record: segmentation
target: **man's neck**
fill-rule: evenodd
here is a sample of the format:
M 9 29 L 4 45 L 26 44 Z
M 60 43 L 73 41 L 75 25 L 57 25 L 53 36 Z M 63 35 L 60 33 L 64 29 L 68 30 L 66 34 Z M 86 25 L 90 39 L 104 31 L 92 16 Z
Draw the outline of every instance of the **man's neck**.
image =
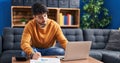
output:
M 40 29 L 44 29 L 46 25 L 42 25 L 36 22 Z

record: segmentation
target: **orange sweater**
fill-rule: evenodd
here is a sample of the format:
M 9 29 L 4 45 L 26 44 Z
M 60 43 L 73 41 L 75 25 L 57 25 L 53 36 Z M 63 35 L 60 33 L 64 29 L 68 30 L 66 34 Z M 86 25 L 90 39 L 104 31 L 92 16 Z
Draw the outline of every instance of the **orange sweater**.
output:
M 25 27 L 22 35 L 21 46 L 22 50 L 28 54 L 28 55 L 35 52 L 33 51 L 32 47 L 41 48 L 47 48 L 52 47 L 55 43 L 56 38 L 60 43 L 63 48 L 65 49 L 66 45 L 68 41 L 67 40 L 63 34 L 61 29 L 59 25 L 59 23 L 58 25 L 55 21 L 48 19 L 47 23 L 45 27 L 46 28 L 41 29 L 34 20 L 34 19 L 30 21 L 29 22 Z

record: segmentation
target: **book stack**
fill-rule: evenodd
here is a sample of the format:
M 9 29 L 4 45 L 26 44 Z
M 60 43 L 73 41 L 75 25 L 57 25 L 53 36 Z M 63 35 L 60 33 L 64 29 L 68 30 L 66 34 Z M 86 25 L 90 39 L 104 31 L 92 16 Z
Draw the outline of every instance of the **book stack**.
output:
M 73 25 L 73 16 L 70 14 L 63 15 L 62 13 L 58 14 L 60 15 L 59 19 L 60 18 L 59 20 L 60 26 L 67 25 Z

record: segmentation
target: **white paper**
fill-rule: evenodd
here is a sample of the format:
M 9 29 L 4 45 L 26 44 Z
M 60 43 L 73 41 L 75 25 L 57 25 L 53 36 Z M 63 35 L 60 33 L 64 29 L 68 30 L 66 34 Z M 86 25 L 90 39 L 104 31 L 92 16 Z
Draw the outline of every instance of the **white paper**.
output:
M 30 62 L 31 63 L 60 63 L 60 59 L 56 58 L 38 58 L 40 59 L 36 60 L 31 59 Z

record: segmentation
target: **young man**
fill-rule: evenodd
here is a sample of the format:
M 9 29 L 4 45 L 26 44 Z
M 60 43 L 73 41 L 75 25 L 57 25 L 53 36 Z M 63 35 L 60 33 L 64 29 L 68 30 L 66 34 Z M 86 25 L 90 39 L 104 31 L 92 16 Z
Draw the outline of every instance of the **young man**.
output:
M 34 59 L 39 59 L 37 58 L 41 57 L 41 55 L 62 55 L 64 54 L 64 50 L 68 41 L 67 40 L 63 34 L 60 26 L 55 21 L 48 18 L 47 14 L 48 10 L 46 6 L 39 3 L 34 3 L 36 4 L 33 4 L 32 8 L 33 18 L 32 20 L 27 23 L 29 24 L 26 24 L 26 25 L 23 32 L 21 42 L 21 47 L 24 52 L 31 58 Z M 55 45 L 55 42 L 57 39 L 63 48 L 52 47 Z M 37 50 L 36 52 L 34 51 Z

